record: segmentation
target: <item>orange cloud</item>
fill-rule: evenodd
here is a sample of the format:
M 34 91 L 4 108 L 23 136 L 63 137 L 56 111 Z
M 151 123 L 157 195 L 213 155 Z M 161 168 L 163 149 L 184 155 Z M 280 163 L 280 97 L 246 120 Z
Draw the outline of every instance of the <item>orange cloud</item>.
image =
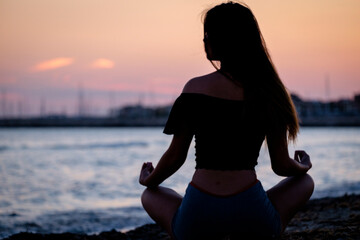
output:
M 72 64 L 74 60 L 71 58 L 57 58 L 42 62 L 36 65 L 33 69 L 33 70 L 37 72 L 40 71 L 45 71 L 60 68 Z
M 92 67 L 95 68 L 100 69 L 98 68 L 103 69 L 110 69 L 114 67 L 114 62 L 108 59 L 102 58 L 101 58 L 97 59 L 97 60 L 93 62 Z

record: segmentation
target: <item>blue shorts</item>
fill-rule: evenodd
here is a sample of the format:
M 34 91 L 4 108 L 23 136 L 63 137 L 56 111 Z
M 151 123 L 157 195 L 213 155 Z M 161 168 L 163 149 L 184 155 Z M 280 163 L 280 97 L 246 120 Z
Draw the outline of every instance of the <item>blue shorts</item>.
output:
M 280 235 L 281 229 L 281 225 L 280 216 L 268 198 L 262 186 L 261 182 L 258 181 L 254 186 L 244 191 L 234 195 L 224 197 L 220 196 L 215 196 L 198 189 L 190 183 L 186 189 L 186 193 L 180 206 L 174 216 L 172 222 L 172 228 L 174 236 L 177 240 L 202 239 L 220 239 L 226 236 L 241 236 L 264 237 L 276 237 Z

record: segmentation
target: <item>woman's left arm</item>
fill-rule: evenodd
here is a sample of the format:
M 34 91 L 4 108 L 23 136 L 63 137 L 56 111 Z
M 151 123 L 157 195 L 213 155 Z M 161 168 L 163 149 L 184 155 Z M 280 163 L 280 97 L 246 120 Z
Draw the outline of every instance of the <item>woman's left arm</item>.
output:
M 144 163 L 141 170 L 139 181 L 142 185 L 149 187 L 155 187 L 162 183 L 166 179 L 178 170 L 182 166 L 186 159 L 189 147 L 191 143 L 193 134 L 184 132 L 178 134 L 174 134 L 173 138 L 169 147 L 163 155 L 159 161 L 156 167 L 154 169 L 151 163 Z

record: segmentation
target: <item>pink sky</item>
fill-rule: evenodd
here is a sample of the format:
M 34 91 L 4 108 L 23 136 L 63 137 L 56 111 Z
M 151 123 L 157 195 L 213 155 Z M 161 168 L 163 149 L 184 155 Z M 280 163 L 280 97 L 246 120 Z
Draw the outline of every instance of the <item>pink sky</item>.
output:
M 211 64 L 205 59 L 202 43 L 201 11 L 221 1 L 199 0 L 158 0 L 154 1 L 142 0 L 135 1 L 121 0 L 79 0 L 75 1 L 47 0 L 31 0 L 27 1 L 1 0 L 0 5 L 0 114 L 39 114 L 42 107 L 48 113 L 61 113 L 74 114 L 77 110 L 79 88 L 83 92 L 90 113 L 106 113 L 112 107 L 141 101 L 146 104 L 160 104 L 171 103 L 180 92 L 186 81 L 193 77 L 213 71 Z M 360 0 L 319 0 L 315 1 L 305 0 L 284 1 L 280 0 L 247 0 L 246 3 L 250 6 L 258 20 L 259 24 L 279 73 L 288 89 L 306 99 L 328 99 L 351 98 L 360 91 Z M 327 81 L 329 91 L 325 90 Z

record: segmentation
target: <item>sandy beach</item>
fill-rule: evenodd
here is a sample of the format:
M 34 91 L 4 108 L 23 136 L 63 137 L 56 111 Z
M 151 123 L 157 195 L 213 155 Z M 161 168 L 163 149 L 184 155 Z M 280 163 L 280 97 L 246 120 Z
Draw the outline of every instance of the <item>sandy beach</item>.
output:
M 315 239 L 337 240 L 344 239 L 360 239 L 360 195 L 343 195 L 345 196 L 334 198 L 325 198 L 310 200 L 306 206 L 293 218 L 285 232 L 280 239 L 300 240 Z M 59 240 L 122 240 L 167 240 L 171 238 L 158 226 L 154 224 L 148 224 L 126 232 L 121 232 L 113 230 L 95 235 L 75 234 L 71 233 L 53 234 L 19 233 L 4 239 L 13 240 L 41 240 L 48 240 L 52 239 Z

